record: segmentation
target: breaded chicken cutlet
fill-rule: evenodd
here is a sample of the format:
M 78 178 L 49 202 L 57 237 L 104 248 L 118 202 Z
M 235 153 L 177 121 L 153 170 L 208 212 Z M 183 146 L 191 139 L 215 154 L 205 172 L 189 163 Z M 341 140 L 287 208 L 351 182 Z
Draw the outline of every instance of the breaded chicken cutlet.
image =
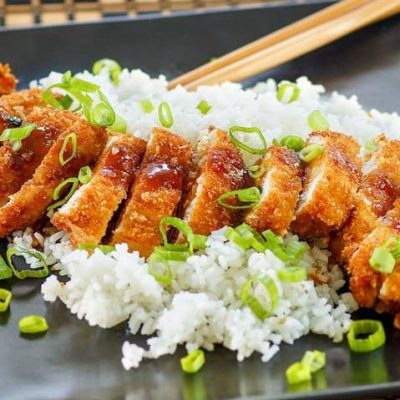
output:
M 82 243 L 89 243 L 98 244 L 105 235 L 109 223 L 122 201 L 127 198 L 127 194 L 133 180 L 137 167 L 141 160 L 146 146 L 146 142 L 133 136 L 119 135 L 110 138 L 97 163 L 91 180 L 77 190 L 69 201 L 55 213 L 51 219 L 52 224 L 59 229 L 67 232 L 71 241 L 75 245 Z
M 259 203 L 248 212 L 243 221 L 250 225 L 255 229 L 259 231 L 270 229 L 276 234 L 283 235 L 287 233 L 291 223 L 294 219 L 296 207 L 300 193 L 302 189 L 302 181 L 301 181 L 303 170 L 301 163 L 296 153 L 292 150 L 279 146 L 273 145 L 269 148 L 265 157 L 260 163 L 260 168 L 266 171 L 261 177 L 256 179 L 255 185 L 261 188 L 261 199 Z
M 12 72 L 10 67 L 9 64 L 1 64 L 0 62 L 0 96 L 6 95 L 9 94 L 15 90 L 18 81 Z
M 340 229 L 346 221 L 355 204 L 355 197 L 361 177 L 361 162 L 359 157 L 360 147 L 354 138 L 339 133 L 326 131 L 327 132 L 314 132 L 310 134 L 307 145 L 315 144 L 322 145 L 324 149 L 322 154 L 307 164 L 305 171 L 305 179 L 303 191 L 300 197 L 295 220 L 292 225 L 293 231 L 304 238 L 327 237 L 332 231 Z
M 19 118 L 24 120 L 36 107 L 44 107 L 48 106 L 42 96 L 42 89 L 37 88 L 28 89 L 16 92 L 0 97 L 0 109 L 6 110 L 11 115 Z
M 136 176 L 130 195 L 111 240 L 111 244 L 122 243 L 127 243 L 131 251 L 136 250 L 143 256 L 149 256 L 157 245 L 161 244 L 162 240 L 159 228 L 160 220 L 164 217 L 174 215 L 180 202 L 183 190 L 183 183 L 189 166 L 192 148 L 189 142 L 179 136 L 161 128 L 154 128 L 139 170 Z

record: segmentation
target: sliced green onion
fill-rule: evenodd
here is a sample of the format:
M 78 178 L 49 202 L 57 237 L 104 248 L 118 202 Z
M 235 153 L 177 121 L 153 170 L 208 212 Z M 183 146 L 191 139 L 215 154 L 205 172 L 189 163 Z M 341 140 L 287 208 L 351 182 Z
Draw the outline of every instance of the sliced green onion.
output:
M 68 95 L 64 95 L 60 100 L 60 103 L 62 107 L 64 110 L 68 110 L 70 108 L 74 101 L 72 97 Z
M 13 150 L 16 151 L 20 149 L 22 145 L 22 140 L 23 140 L 30 136 L 30 135 L 36 127 L 34 124 L 27 124 L 22 127 L 5 129 L 0 136 L 0 141 L 9 141 L 12 146 Z
M 300 151 L 299 156 L 301 160 L 307 163 L 312 161 L 317 158 L 324 152 L 324 148 L 322 145 L 318 144 L 311 144 L 304 148 Z
M 154 106 L 152 102 L 148 99 L 145 99 L 141 101 L 140 104 L 144 113 L 149 114 L 154 110 Z
M 261 198 L 261 193 L 257 187 L 251 187 L 249 188 L 243 189 L 227 192 L 219 196 L 217 200 L 219 204 L 225 208 L 234 209 L 247 209 L 257 205 Z M 233 205 L 226 202 L 227 199 L 233 199 L 236 198 L 242 202 L 249 203 L 247 204 L 237 205 Z
M 93 175 L 92 172 L 91 168 L 88 166 L 83 166 L 85 167 L 81 167 L 78 174 L 78 178 L 79 182 L 83 184 L 87 184 L 91 180 Z
M 160 104 L 158 108 L 158 112 L 159 120 L 162 126 L 166 128 L 170 128 L 173 125 L 174 121 L 170 105 L 166 102 L 165 101 Z
M 9 307 L 11 300 L 12 297 L 12 293 L 6 289 L 0 288 L 0 312 L 5 312 Z
M 200 101 L 196 107 L 201 113 L 202 115 L 206 115 L 212 108 L 212 106 L 204 99 Z
M 384 244 L 385 248 L 386 247 L 396 260 L 399 260 L 400 258 L 400 237 L 390 237 Z
M 386 273 L 388 274 L 392 273 L 396 264 L 396 260 L 389 250 L 384 246 L 377 246 L 374 250 L 369 260 L 369 264 L 373 269 L 382 273 Z
M 108 128 L 110 131 L 122 133 L 126 133 L 127 131 L 127 121 L 121 116 L 117 114 L 116 114 L 114 123 L 110 126 Z
M 251 247 L 250 243 L 246 240 L 242 238 L 242 237 L 235 229 L 231 227 L 227 227 L 225 234 L 225 236 L 230 242 L 234 243 L 240 247 L 245 250 L 249 249 Z
M 10 278 L 14 275 L 13 274 L 12 270 L 1 255 L 0 256 L 0 280 L 5 280 Z
M 84 92 L 90 92 L 92 93 L 97 92 L 100 90 L 100 86 L 91 82 L 87 81 L 74 77 L 72 77 L 69 82 L 69 86 L 70 86 L 79 91 Z
M 254 249 L 259 252 L 264 252 L 266 248 L 265 247 L 265 242 L 260 234 L 248 225 L 244 223 L 243 223 L 235 228 L 236 231 L 248 245 Z
M 194 250 L 206 249 L 207 236 L 198 234 L 194 234 L 192 238 L 192 246 Z
M 105 245 L 93 243 L 82 243 L 77 247 L 81 250 L 86 250 L 93 251 L 96 249 L 98 249 L 105 254 L 108 254 L 114 251 L 115 251 L 115 247 L 111 245 Z
M 119 83 L 119 78 L 122 70 L 120 64 L 118 63 L 114 60 L 105 58 L 106 59 L 101 59 L 95 62 L 92 67 L 92 71 L 94 75 L 98 75 L 101 71 L 101 70 L 105 68 L 108 70 L 110 78 L 116 87 Z
M 42 97 L 45 102 L 55 108 L 61 109 L 65 109 L 63 103 L 55 98 L 52 93 L 51 90 L 53 86 L 47 89 L 42 93 Z
M 182 234 L 186 237 L 187 241 L 191 247 L 191 250 L 193 250 L 193 236 L 194 236 L 193 232 L 187 223 L 183 220 L 179 218 L 175 217 L 165 217 L 160 220 L 159 229 L 162 236 L 165 248 L 170 249 L 176 250 L 177 249 L 176 245 L 171 245 L 168 241 L 167 232 L 164 225 L 171 226 L 177 229 Z M 184 248 L 184 245 L 178 245 L 180 248 Z
M 260 130 L 256 127 L 232 126 L 229 130 L 229 135 L 234 144 L 240 149 L 252 154 L 259 154 L 264 155 L 267 150 L 267 143 L 263 135 Z M 255 135 L 258 137 L 261 147 L 258 148 L 252 147 L 239 140 L 237 136 L 238 133 L 249 135 Z
M 168 261 L 163 257 L 155 253 L 154 253 L 147 259 L 149 273 L 154 277 L 157 282 L 164 286 L 168 286 L 171 284 L 173 277 L 172 271 Z M 164 271 L 159 272 L 157 268 L 161 264 L 163 267 Z
M 329 124 L 325 117 L 323 115 L 319 110 L 314 110 L 309 116 L 307 121 L 310 128 L 314 131 L 324 131 L 329 130 Z
M 43 254 L 37 251 L 22 249 L 14 246 L 8 248 L 6 254 L 8 263 L 13 273 L 18 279 L 33 278 L 41 278 L 49 276 L 49 269 Z M 15 256 L 22 255 L 26 254 L 35 258 L 42 263 L 42 267 L 33 269 L 31 268 L 20 270 L 15 267 L 12 259 L 14 255 Z
M 90 120 L 93 124 L 101 126 L 109 126 L 113 125 L 116 119 L 115 113 L 112 107 L 108 104 L 104 102 L 100 102 L 91 109 L 90 114 Z
M 368 140 L 365 144 L 365 146 L 364 146 L 366 150 L 371 151 L 375 151 L 377 147 L 376 142 L 375 144 L 375 139 L 372 139 Z
M 289 366 L 286 371 L 286 378 L 289 385 L 295 385 L 304 382 L 311 381 L 312 377 L 311 372 L 311 370 L 309 366 L 304 364 L 301 362 L 296 362 Z
M 187 356 L 183 357 L 180 361 L 182 370 L 186 373 L 196 373 L 202 368 L 205 363 L 205 355 L 202 349 L 195 349 L 197 350 L 192 350 Z
M 282 137 L 280 141 L 281 146 L 283 146 L 289 149 L 291 149 L 297 152 L 303 149 L 305 145 L 305 141 L 300 136 L 292 135 L 288 135 L 283 137 Z
M 43 316 L 37 315 L 30 315 L 24 317 L 20 319 L 18 325 L 19 325 L 19 329 L 22 334 L 34 334 L 46 332 L 49 328 L 46 320 Z
M 249 167 L 248 172 L 249 176 L 254 179 L 257 179 L 264 175 L 265 171 L 265 168 L 258 164 L 256 164 Z
M 299 282 L 307 280 L 307 273 L 305 268 L 301 267 L 285 267 L 278 270 L 277 271 L 278 276 L 281 281 L 289 282 L 292 283 Z
M 325 367 L 326 363 L 326 354 L 323 352 L 316 350 L 312 351 L 306 351 L 306 352 L 303 357 L 301 363 L 309 367 L 312 374 L 320 370 Z
M 347 333 L 347 337 L 350 349 L 355 352 L 370 352 L 376 350 L 384 344 L 386 340 L 385 332 L 383 326 L 381 322 L 376 320 L 360 320 L 352 322 L 349 332 Z M 369 335 L 365 338 L 357 338 L 357 336 L 362 336 Z
M 297 100 L 300 94 L 300 90 L 298 86 L 296 84 L 288 82 L 281 82 L 279 85 L 276 96 L 279 101 L 285 104 L 288 104 L 293 102 Z
M 67 71 L 62 75 L 62 79 L 61 80 L 63 84 L 68 85 L 70 84 L 72 77 L 72 72 L 69 70 Z
M 155 246 L 153 254 L 155 254 L 166 261 L 186 261 L 188 257 L 190 257 L 192 254 L 188 249 L 187 247 L 183 249 L 177 248 L 176 250 L 170 249 L 166 249 L 165 247 L 161 246 Z
M 257 317 L 262 320 L 272 315 L 279 301 L 279 291 L 273 280 L 268 276 L 266 275 L 262 277 L 256 276 L 251 278 L 246 282 L 242 288 L 240 298 L 242 303 L 250 308 Z M 268 294 L 269 299 L 267 305 L 265 305 L 265 295 L 258 293 L 264 289 Z
M 290 240 L 286 245 L 284 248 L 285 252 L 288 257 L 290 262 L 293 264 L 297 263 L 303 258 L 306 248 L 305 244 L 300 242 L 296 240 Z
M 65 136 L 62 147 L 59 154 L 59 161 L 61 166 L 65 165 L 69 162 L 76 156 L 77 152 L 77 137 L 76 133 L 71 133 L 66 136 Z M 69 144 L 71 148 L 69 157 L 65 159 L 65 155 L 64 154 L 66 151 Z
M 67 202 L 72 196 L 76 190 L 79 184 L 79 180 L 75 177 L 71 177 L 71 178 L 66 179 L 63 181 L 54 189 L 53 194 L 53 200 L 57 202 L 55 203 L 54 203 L 47 208 L 48 211 L 54 210 L 54 209 L 59 207 Z M 69 186 L 70 186 L 70 188 L 68 192 L 64 198 L 60 200 L 61 194 L 63 190 L 64 189 Z

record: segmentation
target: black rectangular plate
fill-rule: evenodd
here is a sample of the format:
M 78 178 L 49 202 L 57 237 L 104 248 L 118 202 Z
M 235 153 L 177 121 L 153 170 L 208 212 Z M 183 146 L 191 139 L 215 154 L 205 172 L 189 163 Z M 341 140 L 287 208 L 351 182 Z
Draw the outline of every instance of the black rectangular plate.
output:
M 298 341 L 295 346 L 283 345 L 278 355 L 269 364 L 263 364 L 257 355 L 242 363 L 236 362 L 234 354 L 220 348 L 207 356 L 207 365 L 198 375 L 186 377 L 180 371 L 179 358 L 183 353 L 181 348 L 176 356 L 167 356 L 155 361 L 145 361 L 138 370 L 124 371 L 120 363 L 122 342 L 129 336 L 124 325 L 108 330 L 93 328 L 68 313 L 62 304 L 44 304 L 40 294 L 40 282 L 36 281 L 14 282 L 11 312 L 0 314 L 0 399 L 97 399 L 182 399 L 189 400 L 220 399 L 351 399 L 395 395 L 400 393 L 400 333 L 391 328 L 390 321 L 386 321 L 388 340 L 384 348 L 367 355 L 355 355 L 350 353 L 345 343 L 334 344 L 324 337 L 310 335 Z M 109 22 L 11 30 L 0 30 L 1 62 L 11 62 L 23 88 L 31 80 L 46 75 L 51 70 L 63 71 L 70 69 L 75 72 L 90 67 L 94 60 L 105 57 L 115 58 L 129 68 L 139 67 L 154 76 L 161 73 L 170 78 L 317 10 L 329 3 L 323 1 L 305 5 L 280 5 L 163 17 L 148 16 L 137 20 L 115 20 Z M 346 94 L 357 94 L 364 105 L 388 111 L 400 111 L 399 95 L 400 79 L 400 18 L 396 17 L 368 28 L 315 52 L 263 74 L 259 78 L 292 79 L 305 74 L 315 82 L 322 83 L 330 90 L 338 90 Z M 289 392 L 283 372 L 289 364 L 299 359 L 306 350 L 315 348 L 327 351 L 328 362 L 325 372 L 314 384 L 314 391 Z M 19 336 L 17 324 L 20 316 L 34 313 L 45 315 L 51 328 L 45 336 L 31 340 Z M 255 83 L 254 79 L 245 84 Z

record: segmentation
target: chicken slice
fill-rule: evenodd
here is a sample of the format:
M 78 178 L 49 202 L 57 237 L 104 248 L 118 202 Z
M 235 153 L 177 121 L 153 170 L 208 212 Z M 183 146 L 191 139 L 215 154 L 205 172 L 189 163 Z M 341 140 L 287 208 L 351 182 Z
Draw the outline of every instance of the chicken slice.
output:
M 1 64 L 0 62 L 0 96 L 9 94 L 15 90 L 17 84 L 17 80 L 13 73 L 12 72 L 10 67 L 9 64 Z
M 360 172 L 361 163 L 359 158 L 360 146 L 353 138 L 346 135 L 334 132 L 314 132 L 309 135 L 308 144 L 321 144 L 324 148 L 324 152 L 318 157 L 307 164 L 305 171 L 305 182 L 296 213 L 296 218 L 292 226 L 295 233 L 307 238 L 328 236 L 330 232 L 339 229 L 345 222 L 354 206 L 361 173 Z
M 59 136 L 35 171 L 31 179 L 25 182 L 22 186 L 20 190 L 11 196 L 9 202 L 0 208 L 0 237 L 4 237 L 18 229 L 23 229 L 32 225 L 45 214 L 47 207 L 51 204 L 53 191 L 64 179 L 72 176 L 76 176 L 80 168 L 91 163 L 97 158 L 104 146 L 107 139 L 107 134 L 104 129 L 91 126 L 86 120 L 80 118 Z M 65 136 L 73 132 L 77 135 L 77 152 L 75 157 L 69 162 L 63 166 L 59 163 L 59 154 L 62 148 Z
M 8 197 L 19 190 L 23 183 L 32 177 L 33 173 L 57 138 L 62 132 L 68 129 L 70 125 L 79 120 L 79 116 L 67 111 L 54 109 L 49 106 L 44 108 L 39 108 L 30 113 L 26 122 L 35 124 L 36 128 L 27 138 L 23 140 L 20 150 L 14 151 L 11 144 L 6 141 L 0 149 L 0 176 L 2 177 L 0 181 L 0 208 L 8 201 Z
M 244 188 L 246 174 L 244 161 L 241 153 L 231 141 L 226 133 L 218 129 L 211 127 L 207 133 L 201 137 L 197 145 L 196 152 L 192 164 L 192 170 L 187 192 L 183 204 L 184 218 L 195 233 L 199 234 L 208 235 L 213 231 L 221 228 L 226 225 L 235 225 L 238 221 L 238 213 L 234 210 L 225 208 L 216 201 L 223 193 Z
M 141 255 L 146 257 L 151 254 L 155 246 L 160 244 L 162 239 L 159 229 L 159 225 L 161 218 L 174 215 L 181 199 L 183 188 L 183 183 L 190 160 L 191 152 L 191 145 L 181 137 L 163 129 L 154 128 L 140 168 L 136 176 L 131 193 L 111 240 L 111 244 L 122 243 L 127 243 L 131 251 L 137 250 Z
M 302 187 L 302 183 L 301 179 L 303 170 L 299 159 L 294 151 L 280 146 L 272 145 L 268 150 L 266 156 L 261 162 L 260 167 L 266 170 L 264 175 L 256 180 L 255 184 L 261 188 L 261 201 L 252 209 L 247 214 L 244 221 L 255 229 L 259 231 L 270 229 L 275 233 L 281 235 L 285 235 L 290 225 L 294 218 L 297 203 Z
M 87 242 L 98 244 L 105 235 L 108 225 L 122 201 L 126 199 L 128 191 L 133 181 L 135 172 L 145 150 L 146 142 L 133 136 L 119 135 L 111 137 L 101 155 L 93 172 L 93 176 L 90 182 L 80 187 L 68 202 L 53 215 L 51 222 L 59 229 L 67 232 L 71 241 L 74 245 Z
M 0 109 L 3 109 L 12 115 L 19 118 L 24 119 L 32 112 L 34 108 L 39 107 L 46 107 L 47 105 L 42 96 L 43 91 L 38 88 L 29 89 L 16 92 L 0 97 Z

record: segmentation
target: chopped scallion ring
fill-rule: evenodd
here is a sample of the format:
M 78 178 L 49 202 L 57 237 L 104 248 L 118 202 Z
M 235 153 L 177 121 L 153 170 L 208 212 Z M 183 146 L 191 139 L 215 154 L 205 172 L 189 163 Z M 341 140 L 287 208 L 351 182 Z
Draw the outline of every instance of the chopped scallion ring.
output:
M 288 261 L 292 263 L 293 264 L 297 263 L 303 258 L 306 248 L 305 244 L 293 239 L 287 243 L 284 249 L 286 254 L 288 257 Z
M 79 182 L 83 184 L 87 184 L 91 180 L 93 175 L 92 172 L 91 168 L 88 166 L 83 166 L 85 167 L 81 167 L 78 174 L 78 178 Z
M 262 277 L 256 276 L 251 278 L 246 282 L 242 288 L 240 298 L 242 303 L 250 308 L 257 317 L 262 320 L 272 315 L 279 301 L 279 291 L 273 279 L 266 275 Z M 268 297 L 267 305 L 265 303 L 266 297 Z
M 236 231 L 248 245 L 254 249 L 259 252 L 263 252 L 266 250 L 265 246 L 265 242 L 260 234 L 248 225 L 244 223 L 243 223 L 235 228 Z
M 49 269 L 46 261 L 43 254 L 38 251 L 31 250 L 27 250 L 12 246 L 8 248 L 6 254 L 8 263 L 15 277 L 19 279 L 32 278 L 41 278 L 49 276 Z M 35 258 L 42 263 L 42 267 L 33 269 L 30 268 L 26 269 L 18 269 L 14 266 L 13 259 L 12 261 L 13 256 L 24 255 L 22 254 L 26 254 L 30 256 Z
M 206 115 L 212 108 L 212 106 L 204 99 L 200 101 L 196 107 L 201 113 L 202 115 Z
M 299 136 L 293 135 L 289 135 L 282 137 L 280 141 L 281 146 L 283 146 L 289 149 L 291 149 L 297 152 L 301 150 L 305 147 L 305 143 L 303 139 Z
M 99 92 L 100 88 L 100 86 L 91 82 L 87 81 L 74 77 L 72 77 L 69 82 L 69 86 L 70 86 L 79 91 L 84 92 L 88 92 L 92 93 Z
M 183 357 L 180 361 L 182 370 L 186 373 L 196 373 L 202 368 L 205 363 L 205 355 L 202 349 L 195 349 L 197 350 L 192 350 L 187 356 Z
M 182 249 L 177 248 L 176 250 L 170 249 L 166 249 L 165 247 L 161 246 L 156 246 L 153 253 L 162 258 L 166 261 L 186 261 L 188 257 L 192 255 L 188 248 Z
M 174 121 L 170 105 L 166 102 L 165 101 L 160 104 L 158 108 L 158 112 L 159 120 L 162 126 L 166 128 L 170 128 L 173 125 Z
M 8 290 L 1 288 L 0 289 L 0 312 L 5 312 L 9 307 L 11 301 L 12 295 L 12 293 Z
M 299 98 L 300 92 L 300 91 L 299 87 L 295 84 L 290 82 L 284 81 L 279 84 L 276 96 L 278 100 L 282 103 L 287 104 L 291 103 L 295 101 Z
M 311 372 L 311 370 L 309 366 L 304 364 L 301 362 L 296 362 L 289 366 L 286 371 L 286 378 L 289 385 L 295 385 L 304 382 L 311 381 L 312 377 Z
M 154 110 L 154 106 L 152 102 L 148 99 L 145 99 L 141 101 L 140 104 L 144 113 L 149 114 Z
M 106 127 L 113 125 L 116 119 L 115 113 L 112 107 L 108 104 L 104 102 L 100 102 L 93 107 L 90 112 L 90 120 L 93 124 Z
M 171 245 L 168 241 L 167 232 L 164 225 L 171 226 L 175 228 L 181 232 L 186 238 L 192 251 L 193 249 L 193 236 L 194 236 L 193 232 L 187 223 L 183 220 L 179 218 L 175 217 L 165 217 L 160 220 L 159 228 L 163 239 L 164 245 L 166 249 L 171 249 L 176 250 L 176 245 Z M 187 250 L 187 245 L 186 248 Z
M 249 176 L 254 179 L 257 179 L 264 175 L 265 171 L 265 167 L 264 169 L 261 165 L 256 164 L 249 167 L 248 172 Z
M 59 161 L 61 166 L 65 165 L 69 162 L 76 156 L 77 152 L 77 137 L 76 133 L 71 133 L 66 136 L 65 136 L 62 147 L 59 154 Z M 69 156 L 65 159 L 65 154 L 68 149 Z
M 23 140 L 30 136 L 33 131 L 36 127 L 34 124 L 27 124 L 23 126 L 16 128 L 9 128 L 4 130 L 0 136 L 0 141 L 9 141 L 12 146 L 13 150 L 16 151 L 20 149 L 22 145 L 22 140 Z
M 46 332 L 49 328 L 46 320 L 43 316 L 37 315 L 28 315 L 30 316 L 26 316 L 19 320 L 19 329 L 22 334 L 36 334 Z
M 171 283 L 173 278 L 173 274 L 170 266 L 168 260 L 158 254 L 154 253 L 147 259 L 149 273 L 154 277 L 157 282 L 164 286 L 169 286 Z M 164 271 L 160 271 L 160 267 L 161 265 Z
M 115 251 L 115 247 L 110 245 L 104 245 L 92 243 L 82 243 L 77 247 L 81 250 L 86 250 L 93 251 L 96 249 L 98 249 L 105 254 L 108 254 L 114 251 Z
M 369 263 L 372 268 L 377 271 L 388 274 L 392 273 L 396 264 L 396 260 L 389 250 L 384 246 L 377 246 L 374 250 L 369 260 Z
M 119 78 L 122 70 L 120 64 L 118 63 L 114 60 L 105 58 L 106 59 L 101 59 L 95 62 L 92 67 L 92 71 L 94 75 L 98 75 L 101 71 L 104 68 L 108 70 L 110 78 L 116 87 L 119 83 Z
M 127 121 L 121 116 L 117 114 L 116 113 L 115 121 L 112 125 L 108 127 L 109 130 L 114 132 L 125 133 L 127 132 Z
M 261 197 L 261 193 L 257 187 L 252 187 L 243 189 L 227 192 L 219 196 L 217 200 L 219 204 L 225 208 L 232 209 L 247 209 L 252 207 L 259 203 Z M 249 204 L 236 205 L 227 203 L 226 200 L 231 199 L 236 199 L 236 198 L 240 201 Z
M 229 130 L 229 135 L 234 144 L 240 149 L 252 154 L 259 154 L 264 155 L 267 150 L 267 143 L 264 136 L 261 132 L 257 127 L 232 126 Z M 238 138 L 238 134 L 252 135 L 256 135 L 260 143 L 260 147 L 253 147 L 246 144 Z
M 329 124 L 325 117 L 323 115 L 319 110 L 314 110 L 309 116 L 307 121 L 310 128 L 314 131 L 324 131 L 329 130 Z
M 12 270 L 1 255 L 0 256 L 0 280 L 4 280 L 9 279 L 13 276 L 13 274 Z
M 225 237 L 231 242 L 236 244 L 237 245 L 241 248 L 245 250 L 249 249 L 251 247 L 250 243 L 241 236 L 235 229 L 231 227 L 227 227 L 225 234 Z
M 47 208 L 48 211 L 55 210 L 53 209 L 57 208 L 67 202 L 72 196 L 76 190 L 79 184 L 79 180 L 75 177 L 71 177 L 71 178 L 66 179 L 63 181 L 54 189 L 53 194 L 53 200 L 57 202 L 55 203 L 54 203 Z M 69 186 L 70 186 L 70 188 L 68 192 L 64 198 L 60 200 L 59 200 L 64 189 Z
M 300 151 L 299 156 L 301 160 L 307 163 L 312 161 L 317 158 L 324 152 L 324 148 L 322 145 L 318 144 L 310 144 L 304 148 Z
M 301 267 L 285 267 L 277 270 L 277 274 L 280 280 L 286 282 L 294 283 L 297 282 L 301 282 L 307 280 L 307 273 L 305 268 Z
M 320 370 L 325 367 L 326 363 L 326 354 L 323 352 L 316 350 L 312 351 L 306 351 L 306 352 L 303 357 L 301 363 L 309 367 L 312 374 Z
M 349 332 L 347 333 L 347 337 L 350 349 L 355 352 L 370 352 L 376 350 L 384 344 L 386 340 L 385 332 L 383 326 L 381 322 L 376 320 L 360 320 L 352 322 Z M 357 336 L 362 336 L 368 335 L 367 337 L 361 338 L 357 338 Z

